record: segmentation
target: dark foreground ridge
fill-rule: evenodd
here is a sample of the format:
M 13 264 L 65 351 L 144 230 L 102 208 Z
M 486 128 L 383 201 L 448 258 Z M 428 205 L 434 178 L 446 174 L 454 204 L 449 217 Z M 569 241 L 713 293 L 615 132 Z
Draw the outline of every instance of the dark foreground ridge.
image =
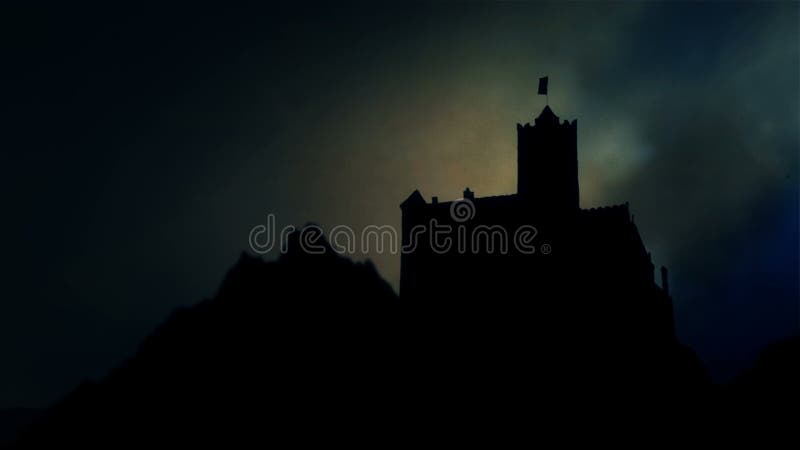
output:
M 270 263 L 243 254 L 213 299 L 177 311 L 144 342 L 136 355 L 100 383 L 86 383 L 53 407 L 22 436 L 17 448 L 108 448 L 123 445 L 238 443 L 291 442 L 329 442 L 341 439 L 385 442 L 430 433 L 468 437 L 505 430 L 503 438 L 524 435 L 531 427 L 554 423 L 572 427 L 585 422 L 612 421 L 668 407 L 680 414 L 681 423 L 691 417 L 701 417 L 719 405 L 738 405 L 743 392 L 758 393 L 765 385 L 782 400 L 793 401 L 782 394 L 798 380 L 785 371 L 787 354 L 797 356 L 797 341 L 764 358 L 765 368 L 755 369 L 734 388 L 714 390 L 693 353 L 677 342 L 641 343 L 635 337 L 612 344 L 601 336 L 584 335 L 572 328 L 572 336 L 537 336 L 526 323 L 532 310 L 529 306 L 486 301 L 484 310 L 436 308 L 400 302 L 388 284 L 380 278 L 371 263 L 355 263 L 332 253 L 309 255 L 292 245 L 289 253 Z M 580 318 L 580 313 L 571 312 L 570 317 L 551 317 L 553 323 Z

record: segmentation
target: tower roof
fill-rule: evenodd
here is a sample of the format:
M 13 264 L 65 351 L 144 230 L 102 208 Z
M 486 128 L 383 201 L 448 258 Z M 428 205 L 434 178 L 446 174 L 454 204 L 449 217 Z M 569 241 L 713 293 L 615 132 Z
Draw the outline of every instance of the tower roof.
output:
M 548 105 L 546 105 L 540 114 L 535 120 L 535 124 L 544 123 L 558 123 L 559 119 Z
M 415 190 L 407 199 L 400 204 L 400 208 L 404 208 L 408 206 L 412 206 L 422 204 L 426 204 L 426 202 L 419 191 L 420 190 Z

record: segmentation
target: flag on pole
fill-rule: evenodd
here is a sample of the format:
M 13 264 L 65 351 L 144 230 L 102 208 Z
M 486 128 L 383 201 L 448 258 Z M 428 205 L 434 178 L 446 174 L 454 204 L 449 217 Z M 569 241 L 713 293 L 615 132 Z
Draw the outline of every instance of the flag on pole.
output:
M 547 95 L 547 93 L 548 77 L 547 76 L 539 78 L 538 94 L 541 95 Z

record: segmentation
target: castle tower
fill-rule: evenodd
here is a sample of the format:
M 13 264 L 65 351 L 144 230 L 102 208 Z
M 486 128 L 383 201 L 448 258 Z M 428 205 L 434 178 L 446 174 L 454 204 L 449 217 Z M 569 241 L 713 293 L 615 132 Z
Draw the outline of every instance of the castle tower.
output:
M 518 138 L 518 195 L 529 206 L 544 215 L 556 217 L 579 210 L 578 164 L 577 157 L 577 121 L 559 123 L 559 119 L 547 105 L 536 119 L 534 125 L 527 124 L 523 125 L 517 124 Z

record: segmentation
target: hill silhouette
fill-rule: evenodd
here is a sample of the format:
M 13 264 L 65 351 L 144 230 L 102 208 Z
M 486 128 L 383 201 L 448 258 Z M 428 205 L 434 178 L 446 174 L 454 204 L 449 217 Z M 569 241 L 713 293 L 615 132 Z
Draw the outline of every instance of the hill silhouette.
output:
M 329 442 L 336 440 L 400 439 L 431 432 L 445 434 L 459 430 L 507 430 L 508 438 L 530 426 L 533 413 L 555 423 L 607 420 L 665 407 L 679 407 L 688 416 L 697 417 L 707 409 L 714 393 L 703 368 L 691 350 L 677 342 L 637 345 L 635 337 L 615 346 L 593 334 L 583 335 L 572 326 L 570 339 L 537 336 L 527 327 L 529 306 L 487 300 L 483 309 L 430 308 L 422 304 L 402 302 L 369 262 L 355 263 L 327 249 L 323 254 L 307 254 L 298 247 L 296 233 L 290 237 L 289 252 L 271 263 L 243 254 L 225 278 L 214 298 L 177 310 L 144 341 L 136 355 L 101 382 L 87 382 L 51 408 L 23 434 L 15 448 L 43 448 L 56 445 L 96 448 L 119 445 L 249 443 L 290 439 L 294 442 Z M 574 310 L 569 317 L 551 317 L 554 323 L 576 317 Z M 607 407 L 611 404 L 637 408 L 617 410 Z
M 749 404 L 760 410 L 764 408 L 786 408 L 786 410 L 796 410 L 796 406 L 800 401 L 800 388 L 798 381 L 800 377 L 800 336 L 793 336 L 772 344 L 762 351 L 759 357 L 753 366 L 745 371 L 725 388 L 732 400 L 740 403 Z

